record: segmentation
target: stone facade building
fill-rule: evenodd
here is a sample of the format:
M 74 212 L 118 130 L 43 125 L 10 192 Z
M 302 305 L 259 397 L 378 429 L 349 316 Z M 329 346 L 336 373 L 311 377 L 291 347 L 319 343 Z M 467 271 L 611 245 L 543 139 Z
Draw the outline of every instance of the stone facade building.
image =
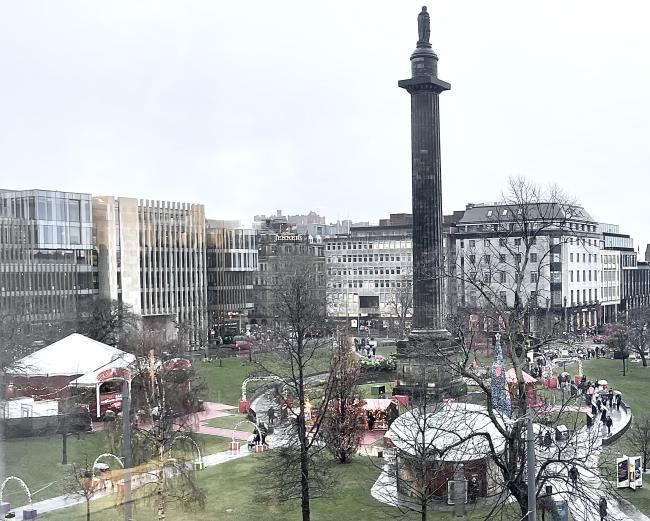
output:
M 100 269 L 99 291 L 102 296 L 129 304 L 135 312 L 142 315 L 144 323 L 162 332 L 165 337 L 172 338 L 179 326 L 185 330 L 191 343 L 197 345 L 204 343 L 207 329 L 206 238 L 204 205 L 187 203 L 143 200 L 103 196 L 93 198 L 93 209 L 95 216 L 95 233 Z
M 536 322 L 540 315 L 553 322 L 564 320 L 571 331 L 595 326 L 598 322 L 598 311 L 602 288 L 601 234 L 598 225 L 582 207 L 554 207 L 549 203 L 519 206 L 493 203 L 489 204 L 470 204 L 452 231 L 456 251 L 455 276 L 458 307 L 479 308 L 496 305 L 511 308 L 514 304 L 515 293 L 523 300 L 522 305 L 535 312 L 531 314 L 530 332 L 536 332 L 543 325 Z M 518 280 L 522 280 L 522 287 L 517 293 L 514 286 Z M 528 258 L 523 257 L 527 250 Z

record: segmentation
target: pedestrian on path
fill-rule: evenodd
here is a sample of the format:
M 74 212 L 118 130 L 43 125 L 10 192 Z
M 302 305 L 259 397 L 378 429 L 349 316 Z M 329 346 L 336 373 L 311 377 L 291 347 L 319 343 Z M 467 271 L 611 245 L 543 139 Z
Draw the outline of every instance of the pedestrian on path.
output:
M 622 399 L 622 395 L 621 394 L 617 394 L 615 399 L 617 411 L 620 411 L 620 407 Z
M 613 420 L 612 420 L 611 416 L 608 415 L 605 423 L 607 427 L 608 431 L 608 435 L 611 435 L 611 428 L 613 424 Z
M 600 499 L 599 504 L 599 512 L 601 521 L 605 521 L 607 518 L 607 501 L 606 499 L 603 495 Z
M 601 413 L 601 422 L 606 423 L 607 414 L 607 410 L 608 411 L 606 407 L 603 407 Z
M 568 471 L 568 475 L 572 484 L 573 488 L 576 488 L 577 481 L 579 472 L 577 468 L 574 464 Z
M 269 426 L 273 426 L 276 417 L 275 408 L 271 405 L 268 410 L 267 413 L 268 420 Z

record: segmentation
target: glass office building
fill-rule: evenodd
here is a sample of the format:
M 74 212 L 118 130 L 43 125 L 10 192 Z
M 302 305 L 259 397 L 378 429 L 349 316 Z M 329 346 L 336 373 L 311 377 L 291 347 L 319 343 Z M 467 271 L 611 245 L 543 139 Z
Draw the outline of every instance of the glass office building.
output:
M 92 243 L 92 219 L 91 196 L 87 194 L 35 190 L 19 191 L 0 190 L 0 310 L 4 313 L 17 313 L 29 322 L 51 322 L 57 320 L 76 320 L 80 309 L 97 293 L 97 258 Z

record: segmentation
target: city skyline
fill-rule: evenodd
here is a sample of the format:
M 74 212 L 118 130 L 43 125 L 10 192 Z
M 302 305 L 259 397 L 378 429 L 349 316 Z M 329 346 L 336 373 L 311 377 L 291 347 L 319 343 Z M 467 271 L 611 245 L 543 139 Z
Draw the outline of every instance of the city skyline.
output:
M 254 214 L 280 207 L 288 214 L 314 209 L 329 220 L 375 221 L 388 214 L 410 209 L 408 102 L 397 89 L 395 79 L 409 72 L 403 58 L 416 44 L 411 30 L 421 3 L 360 2 L 340 8 L 320 9 L 291 2 L 273 7 L 256 2 L 217 6 L 199 2 L 181 11 L 172 3 L 130 5 L 117 3 L 96 8 L 65 1 L 53 7 L 45 3 L 6 6 L 0 21 L 0 63 L 8 78 L 0 88 L 0 109 L 6 123 L 0 133 L 0 167 L 6 175 L 2 186 L 12 189 L 51 189 L 205 203 L 207 216 L 251 221 Z M 644 228 L 643 197 L 649 160 L 643 140 L 650 130 L 650 105 L 645 98 L 650 51 L 643 24 L 648 7 L 638 1 L 611 11 L 604 2 L 548 3 L 543 11 L 509 2 L 489 6 L 473 3 L 470 9 L 445 2 L 431 6 L 431 41 L 440 58 L 440 76 L 454 78 L 454 88 L 441 112 L 443 205 L 445 214 L 473 203 L 497 201 L 509 175 L 521 175 L 541 184 L 557 182 L 601 222 L 615 222 L 643 249 L 650 236 Z M 602 97 L 604 77 L 623 86 Z

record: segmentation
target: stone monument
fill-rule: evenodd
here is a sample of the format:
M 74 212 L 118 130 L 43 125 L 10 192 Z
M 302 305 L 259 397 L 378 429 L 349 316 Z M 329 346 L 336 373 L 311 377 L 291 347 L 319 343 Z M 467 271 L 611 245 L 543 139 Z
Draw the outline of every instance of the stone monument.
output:
M 416 48 L 410 57 L 412 77 L 398 82 L 398 86 L 406 90 L 411 96 L 411 125 L 413 244 L 413 328 L 407 341 L 398 342 L 398 378 L 400 382 L 395 394 L 407 393 L 415 397 L 423 392 L 438 398 L 463 394 L 461 380 L 453 376 L 446 362 L 453 356 L 455 343 L 444 327 L 443 219 L 442 208 L 440 145 L 439 94 L 450 89 L 450 84 L 439 79 L 437 75 L 438 58 L 430 45 L 430 15 L 424 6 L 418 17 L 418 40 Z

